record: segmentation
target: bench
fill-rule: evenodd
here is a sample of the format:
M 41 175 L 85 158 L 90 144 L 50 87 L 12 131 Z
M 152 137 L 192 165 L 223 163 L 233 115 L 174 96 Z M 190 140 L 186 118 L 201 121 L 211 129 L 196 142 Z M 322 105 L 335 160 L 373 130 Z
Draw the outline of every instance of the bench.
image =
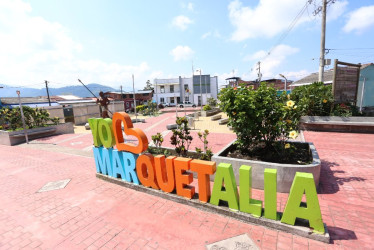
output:
M 168 124 L 166 127 L 168 130 L 177 129 L 178 125 L 177 127 L 177 124 Z
M 27 132 L 27 135 L 30 136 L 42 134 L 53 132 L 57 131 L 56 130 L 56 128 L 48 128 L 50 129 L 46 129 L 39 131 Z M 22 132 L 12 135 L 9 136 L 13 138 L 25 137 L 25 134 L 23 130 L 22 131 Z
M 222 118 L 222 115 L 218 114 L 219 115 L 215 115 L 211 117 L 212 122 L 213 121 L 218 120 Z
M 219 125 L 223 125 L 228 123 L 229 122 L 229 118 L 224 118 L 222 119 L 221 119 L 217 122 L 219 122 Z
M 302 129 L 307 130 L 326 131 L 349 132 L 365 132 L 374 133 L 374 117 L 350 117 L 320 116 L 303 116 L 300 120 L 300 124 Z

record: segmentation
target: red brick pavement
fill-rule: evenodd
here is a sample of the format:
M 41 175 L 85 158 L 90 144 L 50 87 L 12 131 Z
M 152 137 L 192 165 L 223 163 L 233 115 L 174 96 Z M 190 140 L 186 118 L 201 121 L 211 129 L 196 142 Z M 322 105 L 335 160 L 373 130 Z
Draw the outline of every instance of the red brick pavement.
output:
M 374 149 L 374 135 L 362 134 L 304 132 L 307 141 L 313 141 L 317 148 L 322 162 L 321 182 L 319 196 L 323 217 L 332 237 L 332 244 L 326 244 L 259 226 L 246 224 L 239 221 L 186 206 L 109 183 L 95 178 L 95 166 L 92 158 L 18 147 L 0 146 L 0 249 L 27 247 L 43 249 L 49 248 L 66 249 L 104 248 L 131 249 L 204 249 L 205 244 L 210 243 L 243 233 L 247 233 L 257 245 L 264 249 L 311 249 L 350 248 L 365 249 L 372 248 L 374 215 L 373 209 Z M 70 178 L 71 182 L 64 189 L 40 193 L 36 192 L 47 182 Z M 278 194 L 279 211 L 283 211 L 287 194 Z M 262 191 L 254 190 L 254 198 L 262 199 Z M 68 139 L 62 136 L 58 139 Z
M 90 150 L 90 146 L 92 145 L 92 134 L 65 134 L 63 135 L 58 135 L 45 138 L 35 140 L 40 143 L 48 143 L 55 144 L 60 146 L 72 148 L 77 149 L 85 149 Z M 151 117 L 146 119 L 146 123 L 134 123 L 134 127 L 139 128 L 143 130 L 147 136 L 149 142 L 152 142 L 151 136 L 157 133 L 161 133 L 167 130 L 166 127 L 169 124 L 175 124 L 176 114 L 172 112 L 170 113 L 166 113 L 156 117 Z M 214 153 L 218 152 L 225 146 L 236 138 L 235 134 L 214 133 L 210 133 L 207 138 L 210 143 L 209 146 Z M 199 139 L 196 131 L 191 130 L 191 135 L 193 136 L 193 140 L 190 146 L 189 150 L 195 150 L 196 147 L 203 148 L 203 142 Z M 171 130 L 164 138 L 163 146 L 168 147 L 173 147 L 170 142 L 170 138 L 172 134 Z M 135 139 L 131 135 L 128 139 Z M 190 112 L 185 112 L 188 114 Z

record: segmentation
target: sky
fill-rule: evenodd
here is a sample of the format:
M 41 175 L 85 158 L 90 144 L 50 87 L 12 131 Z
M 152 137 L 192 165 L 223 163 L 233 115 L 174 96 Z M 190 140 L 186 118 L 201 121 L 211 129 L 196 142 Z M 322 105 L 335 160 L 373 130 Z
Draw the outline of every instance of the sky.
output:
M 147 80 L 153 82 L 155 78 L 191 77 L 193 70 L 201 69 L 203 74 L 218 76 L 219 84 L 224 84 L 227 77 L 239 76 L 244 80 L 253 80 L 257 78 L 257 62 L 261 62 L 262 79 L 278 78 L 281 73 L 289 79 L 296 80 L 318 70 L 320 49 L 321 23 L 321 14 L 312 14 L 321 4 L 321 0 L 222 0 L 188 1 L 166 0 L 161 1 L 149 0 L 130 1 L 118 0 L 47 0 L 32 0 L 28 1 L 14 0 L 0 0 L 0 84 L 9 86 L 43 88 L 46 79 L 52 88 L 79 84 L 77 79 L 81 79 L 83 83 L 98 83 L 119 89 L 122 84 L 124 90 L 132 90 L 132 74 L 134 74 L 135 89 L 143 89 Z M 354 63 L 363 63 L 374 62 L 374 0 L 337 0 L 328 4 L 326 38 L 327 58 Z

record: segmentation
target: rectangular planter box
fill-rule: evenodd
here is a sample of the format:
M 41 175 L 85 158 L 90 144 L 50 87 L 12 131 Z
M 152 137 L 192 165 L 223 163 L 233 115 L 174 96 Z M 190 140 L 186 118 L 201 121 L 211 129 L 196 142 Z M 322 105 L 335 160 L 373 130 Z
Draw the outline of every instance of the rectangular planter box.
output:
M 370 133 L 374 133 L 374 117 L 349 117 L 327 116 L 303 116 L 300 120 L 300 125 L 301 129 L 307 130 L 322 131 L 349 132 Z
M 313 163 L 305 165 L 287 164 L 275 163 L 241 159 L 237 159 L 224 156 L 233 146 L 234 141 L 219 152 L 213 155 L 212 159 L 217 165 L 221 163 L 228 163 L 232 165 L 237 184 L 239 186 L 239 168 L 243 165 L 247 165 L 252 167 L 252 188 L 259 189 L 264 189 L 264 172 L 265 168 L 277 169 L 277 192 L 289 193 L 296 172 L 304 172 L 313 174 L 316 186 L 317 188 L 319 184 L 321 164 L 317 151 L 312 143 L 308 143 L 313 159 Z M 214 181 L 214 176 L 211 176 L 211 180 Z
M 74 133 L 74 127 L 73 123 L 69 122 L 67 123 L 59 124 L 46 127 L 42 127 L 30 129 L 27 130 L 29 140 L 30 139 L 35 139 L 39 138 L 53 135 L 62 134 Z M 0 143 L 1 145 L 5 145 L 12 146 L 18 144 L 23 143 L 27 140 L 25 138 L 24 131 L 23 130 L 17 131 L 11 131 L 11 132 L 0 130 Z
M 212 116 L 221 112 L 221 110 L 217 108 L 213 108 L 212 110 L 205 111 L 201 111 L 201 116 L 203 117 L 207 117 Z

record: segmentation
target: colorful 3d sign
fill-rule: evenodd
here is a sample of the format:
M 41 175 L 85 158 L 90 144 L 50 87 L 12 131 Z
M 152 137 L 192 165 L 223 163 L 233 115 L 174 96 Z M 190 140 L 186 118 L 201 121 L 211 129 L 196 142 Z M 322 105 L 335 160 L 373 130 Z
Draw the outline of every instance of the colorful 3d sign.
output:
M 317 233 L 324 233 L 325 231 L 314 181 L 312 174 L 297 172 L 290 190 L 289 197 L 281 219 L 277 211 L 277 169 L 264 169 L 264 202 L 252 199 L 251 185 L 252 175 L 252 166 L 242 165 L 239 170 L 240 180 L 239 193 L 231 164 L 221 163 L 217 166 L 215 162 L 171 156 L 166 158 L 162 155 L 154 156 L 145 152 L 148 147 L 148 139 L 142 130 L 134 128 L 129 115 L 123 112 L 113 114 L 113 119 L 93 118 L 89 119 L 89 123 L 93 136 L 94 146 L 93 150 L 97 173 L 110 176 L 114 178 L 120 178 L 125 181 L 170 193 L 175 191 L 177 195 L 190 199 L 195 195 L 195 187 L 191 185 L 193 178 L 192 172 L 197 172 L 199 200 L 204 203 L 208 202 L 218 206 L 220 201 L 226 201 L 230 209 L 240 211 L 258 217 L 263 216 L 268 219 L 279 220 L 283 223 L 294 225 L 297 218 L 308 220 L 311 228 Z M 133 135 L 139 140 L 137 145 L 124 141 L 123 132 L 127 135 Z M 210 189 L 210 177 L 215 174 L 213 189 Z M 306 200 L 306 206 L 301 205 L 304 193 Z M 115 144 L 116 149 L 112 148 Z

